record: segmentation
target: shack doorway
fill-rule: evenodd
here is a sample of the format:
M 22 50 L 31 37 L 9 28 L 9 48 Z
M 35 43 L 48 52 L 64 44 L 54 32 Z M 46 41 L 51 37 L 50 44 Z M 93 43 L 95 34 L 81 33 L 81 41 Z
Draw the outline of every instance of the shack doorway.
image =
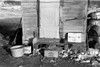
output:
M 40 4 L 39 8 L 40 12 L 39 10 L 40 16 L 40 18 L 39 21 L 40 19 L 39 26 L 40 24 L 39 29 L 39 38 L 59 38 L 59 14 L 60 0 L 40 0 L 39 6 Z

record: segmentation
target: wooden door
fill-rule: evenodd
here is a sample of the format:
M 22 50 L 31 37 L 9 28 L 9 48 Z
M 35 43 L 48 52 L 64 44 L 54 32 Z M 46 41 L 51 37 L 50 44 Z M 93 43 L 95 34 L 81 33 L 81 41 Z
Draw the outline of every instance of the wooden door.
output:
M 40 0 L 40 38 L 59 38 L 59 13 L 60 1 L 58 0 Z

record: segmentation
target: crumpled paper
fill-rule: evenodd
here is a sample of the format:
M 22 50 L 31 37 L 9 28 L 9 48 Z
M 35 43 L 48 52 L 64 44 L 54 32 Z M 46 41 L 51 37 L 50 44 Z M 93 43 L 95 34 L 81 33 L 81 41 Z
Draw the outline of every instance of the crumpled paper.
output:
M 99 50 L 97 49 L 95 49 L 89 48 L 88 53 L 89 51 L 89 54 L 93 56 L 97 56 L 99 54 Z

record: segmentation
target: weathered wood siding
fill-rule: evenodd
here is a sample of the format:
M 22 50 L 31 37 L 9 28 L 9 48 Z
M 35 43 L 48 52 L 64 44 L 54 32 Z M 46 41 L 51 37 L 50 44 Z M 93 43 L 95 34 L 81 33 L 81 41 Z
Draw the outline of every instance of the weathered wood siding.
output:
M 40 38 L 53 38 L 51 39 L 55 38 L 59 38 L 59 10 L 60 4 L 60 0 L 40 0 Z
M 61 22 L 60 20 L 61 24 L 60 22 L 60 34 L 61 32 L 60 36 L 64 37 L 67 32 L 80 32 L 84 33 L 85 36 L 86 32 L 86 22 L 87 18 L 86 20 L 87 5 L 87 0 L 61 0 L 60 13 Z M 33 31 L 37 31 L 38 27 L 36 26 L 38 25 L 37 22 L 37 0 L 23 0 L 22 2 L 23 16 L 22 14 L 23 18 L 22 20 L 23 24 L 23 39 L 24 41 L 29 39 L 29 38 L 33 36 L 33 34 L 32 36 Z
M 21 3 L 22 7 L 22 12 L 23 10 L 22 19 L 23 33 L 23 42 L 27 41 L 27 40 L 33 36 L 33 31 L 35 31 L 36 32 L 38 28 L 37 27 L 37 0 L 22 0 L 22 5 Z
M 61 13 L 63 13 L 59 15 L 61 15 L 61 21 L 63 25 L 62 24 L 63 28 L 63 37 L 65 37 L 65 34 L 69 32 L 80 32 L 84 33 L 84 37 L 85 36 L 86 30 L 86 22 L 87 18 L 86 20 L 87 5 L 87 0 L 61 0 Z

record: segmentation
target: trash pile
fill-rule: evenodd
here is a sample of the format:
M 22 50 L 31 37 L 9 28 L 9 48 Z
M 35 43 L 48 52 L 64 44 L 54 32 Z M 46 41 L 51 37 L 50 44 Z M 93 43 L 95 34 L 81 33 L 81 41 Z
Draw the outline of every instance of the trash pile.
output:
M 40 48 L 42 49 L 38 48 L 40 49 L 34 49 L 33 52 L 34 57 L 36 55 L 41 55 L 42 56 L 41 59 L 42 62 L 46 62 L 49 63 L 47 62 L 51 63 L 55 63 L 60 60 L 59 59 L 61 59 L 62 60 L 63 58 L 65 62 L 72 60 L 73 61 L 78 62 L 83 64 L 84 63 L 95 66 L 100 66 L 100 50 L 98 49 L 90 48 L 86 51 L 80 51 L 82 52 L 78 51 L 80 52 L 77 51 L 77 52 L 74 50 L 70 48 L 66 49 L 62 49 L 62 51 L 59 47 L 59 50 L 56 46 L 56 49 L 54 45 L 53 48 L 49 47 L 46 49 L 44 49 Z M 46 53 L 48 54 L 45 54 Z
M 71 49 L 66 50 L 68 51 L 65 50 L 61 51 L 61 55 L 59 55 L 63 58 L 71 57 L 69 58 L 77 62 L 84 63 L 89 63 L 93 65 L 100 65 L 100 51 L 97 49 L 89 48 L 88 51 L 85 52 L 75 53 L 72 51 L 71 50 Z

